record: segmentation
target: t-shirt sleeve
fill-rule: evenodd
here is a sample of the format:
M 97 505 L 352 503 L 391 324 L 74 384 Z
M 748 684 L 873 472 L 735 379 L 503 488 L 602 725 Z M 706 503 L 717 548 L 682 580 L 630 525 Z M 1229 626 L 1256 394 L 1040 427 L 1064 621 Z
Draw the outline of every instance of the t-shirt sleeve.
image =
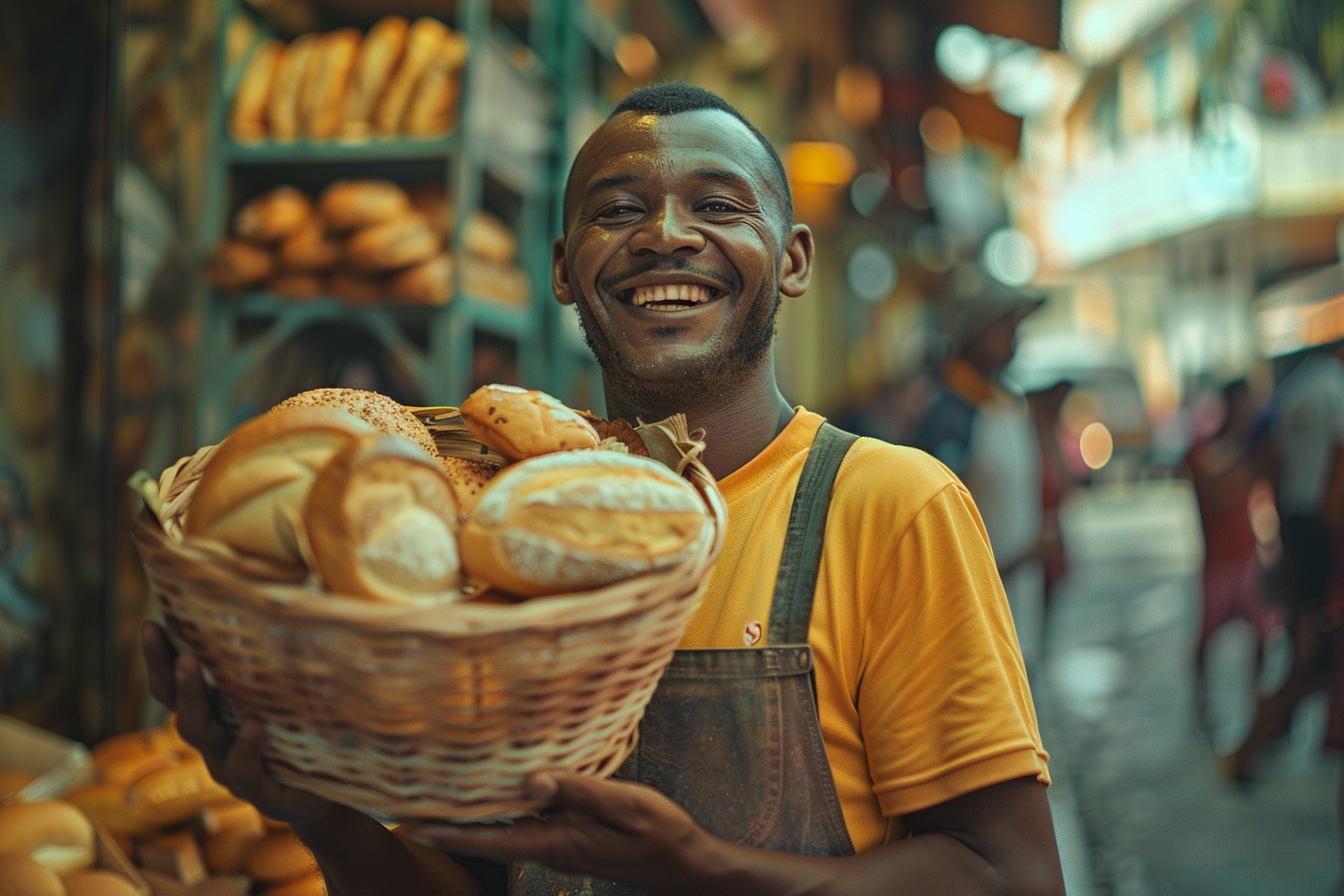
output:
M 1032 776 L 1049 784 L 1047 756 L 1040 742 L 1035 713 L 1008 606 L 985 532 L 971 497 L 961 484 L 950 478 L 890 532 L 884 562 L 874 562 L 861 591 L 868 606 L 861 681 L 856 699 L 875 792 L 885 816 L 898 816 L 929 807 L 971 791 L 1014 778 Z

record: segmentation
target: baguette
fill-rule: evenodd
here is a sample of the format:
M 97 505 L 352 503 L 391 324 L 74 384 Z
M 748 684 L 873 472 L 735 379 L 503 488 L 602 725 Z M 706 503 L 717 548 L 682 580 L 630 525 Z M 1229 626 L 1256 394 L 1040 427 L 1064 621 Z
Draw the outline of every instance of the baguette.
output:
M 277 63 L 267 103 L 267 120 L 270 135 L 274 140 L 288 142 L 297 139 L 301 133 L 300 121 L 301 95 L 309 62 L 320 41 L 320 35 L 314 32 L 308 32 L 299 35 L 287 44 Z
M 307 133 L 315 140 L 331 140 L 339 134 L 344 118 L 344 105 L 352 70 L 361 42 L 361 33 L 353 28 L 340 28 L 326 35 L 320 58 L 320 64 L 315 86 L 311 116 Z
M 443 48 L 448 29 L 438 20 L 426 16 L 417 19 L 410 25 L 402 58 L 374 110 L 373 131 L 382 136 L 392 136 L 398 133 L 415 87 L 424 71 Z
M 369 136 L 371 118 L 376 104 L 382 95 L 402 54 L 409 25 L 408 20 L 401 15 L 386 15 L 377 21 L 362 39 L 346 95 L 340 136 L 344 139 L 358 140 Z
M 230 112 L 229 133 L 237 141 L 252 142 L 264 140 L 268 136 L 267 119 L 267 103 L 279 61 L 284 51 L 284 45 L 280 40 L 272 38 L 260 42 L 255 48 L 238 82 Z

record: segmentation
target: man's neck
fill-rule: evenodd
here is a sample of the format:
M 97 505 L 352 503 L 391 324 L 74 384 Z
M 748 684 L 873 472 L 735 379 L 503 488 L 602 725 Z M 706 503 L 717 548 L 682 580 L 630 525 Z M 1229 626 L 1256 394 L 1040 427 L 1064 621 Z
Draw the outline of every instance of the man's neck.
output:
M 746 464 L 767 447 L 793 417 L 794 411 L 781 394 L 775 381 L 772 366 L 766 365 L 732 389 L 698 396 L 685 396 L 685 401 L 674 407 L 670 404 L 648 406 L 609 391 L 606 396 L 608 417 L 631 421 L 655 422 L 676 413 L 685 413 L 690 430 L 704 429 L 706 447 L 701 459 L 716 479 L 722 479 Z

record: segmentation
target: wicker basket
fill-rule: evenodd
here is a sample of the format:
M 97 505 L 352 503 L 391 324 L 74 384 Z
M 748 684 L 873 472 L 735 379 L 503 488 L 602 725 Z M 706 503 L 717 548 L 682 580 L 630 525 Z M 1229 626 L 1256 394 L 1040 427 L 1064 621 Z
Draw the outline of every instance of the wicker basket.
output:
M 538 807 L 520 794 L 523 776 L 546 767 L 603 776 L 615 771 L 634 746 L 639 719 L 699 600 L 722 543 L 727 513 L 712 477 L 692 452 L 677 467 L 703 496 L 717 531 L 701 555 L 670 571 L 650 574 L 592 591 L 544 598 L 511 605 L 467 601 L 423 610 L 328 597 L 312 588 L 257 581 L 235 555 L 210 540 L 184 539 L 181 516 L 213 446 L 180 461 L 161 476 L 153 500 L 136 521 L 132 533 L 171 635 L 199 656 L 230 724 L 243 713 L 260 718 L 269 730 L 269 769 L 281 780 L 388 820 L 439 818 L 465 821 L 515 817 Z M 440 428 L 439 444 L 467 444 Z M 421 419 L 443 419 L 425 408 Z

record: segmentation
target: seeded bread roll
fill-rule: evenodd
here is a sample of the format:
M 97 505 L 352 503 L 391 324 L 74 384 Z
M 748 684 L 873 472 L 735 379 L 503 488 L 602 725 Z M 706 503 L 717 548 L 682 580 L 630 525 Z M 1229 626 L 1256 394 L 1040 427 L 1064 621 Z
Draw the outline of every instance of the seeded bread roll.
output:
M 338 451 L 316 476 L 305 510 L 306 529 L 320 580 L 330 592 L 389 603 L 421 605 L 453 599 L 461 579 L 456 539 L 459 512 L 452 490 L 437 461 L 406 439 L 378 432 Z
M 280 40 L 272 38 L 261 41 L 255 48 L 240 78 L 230 111 L 229 132 L 236 141 L 253 142 L 264 140 L 268 136 L 267 119 L 267 102 L 279 60 L 284 50 L 284 45 Z
M 314 140 L 328 140 L 336 137 L 342 127 L 345 100 L 352 68 L 362 40 L 360 32 L 353 28 L 341 28 L 326 34 L 318 61 L 318 71 L 312 103 L 312 111 L 307 132 Z
M 383 223 L 405 216 L 411 209 L 410 201 L 404 190 L 395 183 L 385 180 L 338 180 L 329 185 L 319 197 L 318 208 L 328 227 L 333 232 L 342 233 Z
M 534 458 L 505 467 L 487 486 L 459 535 L 464 571 L 500 590 L 526 597 L 585 590 L 670 567 L 689 559 L 712 531 L 705 505 L 693 487 L 656 461 L 627 454 L 603 451 L 576 451 Z
M 378 20 L 363 38 L 346 95 L 341 136 L 346 139 L 363 139 L 369 135 L 371 118 L 375 105 L 383 93 L 402 54 L 409 23 L 405 17 L 398 15 L 387 15 Z
M 356 231 L 346 241 L 344 251 L 345 264 L 356 273 L 375 273 L 394 270 L 427 261 L 438 255 L 442 248 L 441 238 L 415 212 L 408 212 L 400 217 Z
M 306 220 L 296 232 L 280 242 L 277 251 L 278 264 L 284 271 L 292 273 L 313 273 L 328 270 L 341 259 L 341 244 L 328 235 L 321 219 L 315 215 Z
M 272 275 L 275 269 L 275 258 L 270 250 L 246 240 L 227 237 L 219 242 L 207 263 L 204 272 L 208 281 L 224 290 L 237 290 L 257 285 Z
M 15 802 L 0 804 L 0 853 L 18 853 L 46 866 L 59 875 L 89 867 L 94 861 L 94 832 L 91 822 L 81 811 L 69 802 L 53 799 L 33 802 Z
M 546 393 L 508 385 L 495 384 L 480 387 L 462 403 L 459 412 L 467 428 L 475 438 L 511 462 L 554 452 L 598 447 L 600 439 L 592 426 L 577 413 Z
M 332 387 L 305 391 L 280 402 L 274 409 L 284 409 L 298 407 L 326 407 L 347 411 L 380 431 L 410 439 L 433 458 L 437 458 L 438 452 L 433 436 L 419 419 L 407 408 L 389 397 L 376 392 L 346 388 Z
M 307 576 L 306 559 L 298 541 L 303 505 L 316 472 L 335 452 L 353 440 L 373 430 L 371 426 L 349 412 L 329 407 L 288 407 L 266 413 L 244 423 L 222 441 L 204 468 L 185 517 L 186 535 L 216 539 L 257 562 L 257 574 L 284 581 L 300 581 Z
M 268 244 L 280 241 L 298 232 L 313 215 L 312 202 L 301 192 L 292 186 L 280 186 L 258 196 L 243 205 L 234 217 L 234 230 L 237 236 L 258 243 Z
M 501 467 L 488 461 L 468 459 L 452 456 L 441 456 L 440 465 L 453 491 L 459 507 L 462 521 L 470 513 L 487 484 L 498 472 Z

